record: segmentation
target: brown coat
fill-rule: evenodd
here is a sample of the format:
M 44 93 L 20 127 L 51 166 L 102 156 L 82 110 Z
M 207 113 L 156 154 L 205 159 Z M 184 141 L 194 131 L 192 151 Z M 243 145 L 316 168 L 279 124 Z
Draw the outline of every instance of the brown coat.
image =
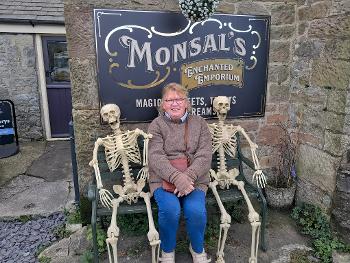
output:
M 211 136 L 206 122 L 202 117 L 194 115 L 188 115 L 188 132 L 187 153 L 191 161 L 190 165 L 185 172 L 180 172 L 170 164 L 169 160 L 171 160 L 185 157 L 185 123 L 177 123 L 173 122 L 163 115 L 154 119 L 150 125 L 148 131 L 154 136 L 150 139 L 149 146 L 149 168 L 150 176 L 149 181 L 151 194 L 162 185 L 162 179 L 174 184 L 179 191 L 187 187 L 189 180 L 193 181 L 196 188 L 200 189 L 206 192 L 208 188 L 209 180 L 209 170 L 211 166 L 211 158 L 212 160 Z

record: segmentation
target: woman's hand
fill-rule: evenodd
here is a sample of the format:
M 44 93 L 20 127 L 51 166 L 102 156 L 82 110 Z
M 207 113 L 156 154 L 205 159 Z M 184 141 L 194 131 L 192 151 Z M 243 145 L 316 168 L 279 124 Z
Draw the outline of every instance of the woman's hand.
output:
M 178 196 L 179 197 L 185 196 L 189 194 L 196 188 L 194 188 L 194 184 L 192 181 L 191 184 L 184 190 L 180 192 L 177 188 L 174 190 L 174 194 Z

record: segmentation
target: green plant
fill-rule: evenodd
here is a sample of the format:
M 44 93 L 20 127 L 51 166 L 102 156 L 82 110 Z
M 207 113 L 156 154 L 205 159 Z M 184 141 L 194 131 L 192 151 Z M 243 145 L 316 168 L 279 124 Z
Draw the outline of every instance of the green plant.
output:
M 41 263 L 50 263 L 51 262 L 51 258 L 46 256 L 42 256 L 38 258 L 38 261 Z
M 96 224 L 97 242 L 98 252 L 101 254 L 107 250 L 106 243 L 106 237 L 107 239 L 106 231 L 103 230 L 99 223 Z M 91 241 L 93 238 L 92 233 L 92 229 L 91 225 L 89 225 L 87 231 L 87 239 Z
M 93 253 L 91 251 L 87 251 L 83 253 L 84 254 L 80 256 L 80 263 L 93 263 Z
M 37 257 L 50 245 L 48 244 L 44 245 L 40 245 L 35 252 L 35 256 Z
M 25 223 L 31 220 L 32 220 L 32 216 L 30 215 L 22 215 L 19 217 L 19 221 L 22 221 L 20 222 Z
M 72 224 L 80 224 L 82 222 L 80 210 L 78 209 L 76 210 L 74 210 L 74 211 L 67 214 L 67 223 Z
M 322 260 L 322 262 L 326 263 L 331 262 L 332 254 L 332 250 L 338 250 L 344 252 L 350 252 L 350 245 L 347 245 L 340 241 L 335 237 L 333 237 L 329 221 L 325 214 L 324 214 L 320 208 L 310 204 L 304 203 L 294 208 L 291 214 L 292 217 L 297 223 L 301 228 L 301 232 L 305 234 L 310 235 L 313 239 L 312 245 L 313 244 L 315 256 Z
M 61 239 L 69 237 L 72 233 L 71 231 L 67 230 L 64 224 L 60 225 L 54 228 L 53 233 L 54 234 L 56 238 Z

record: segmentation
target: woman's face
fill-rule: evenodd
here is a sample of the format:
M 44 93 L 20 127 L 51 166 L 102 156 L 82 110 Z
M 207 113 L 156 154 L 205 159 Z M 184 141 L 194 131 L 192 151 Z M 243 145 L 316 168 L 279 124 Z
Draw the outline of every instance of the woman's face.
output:
M 169 90 L 164 96 L 163 98 L 163 102 L 162 106 L 165 113 L 166 111 L 170 116 L 172 120 L 177 120 L 181 118 L 185 113 L 188 105 L 188 101 L 184 96 L 177 92 L 173 90 Z

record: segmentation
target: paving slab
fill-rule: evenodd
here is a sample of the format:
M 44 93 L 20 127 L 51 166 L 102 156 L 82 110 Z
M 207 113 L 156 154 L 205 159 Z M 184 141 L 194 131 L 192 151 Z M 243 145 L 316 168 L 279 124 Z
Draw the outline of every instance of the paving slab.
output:
M 22 215 L 48 215 L 55 212 L 64 210 L 64 208 L 68 208 L 72 203 L 74 199 L 71 183 L 66 181 L 47 182 L 43 179 L 24 175 L 20 175 L 4 187 L 0 188 L 0 212 L 1 218 L 11 218 L 18 217 Z
M 0 159 L 0 186 L 5 184 L 17 176 L 21 174 L 25 174 L 28 168 L 32 165 L 33 161 L 37 159 L 44 153 L 45 149 L 47 143 L 43 141 L 38 141 L 34 142 L 26 142 L 20 143 L 20 152 L 13 156 L 5 158 Z

